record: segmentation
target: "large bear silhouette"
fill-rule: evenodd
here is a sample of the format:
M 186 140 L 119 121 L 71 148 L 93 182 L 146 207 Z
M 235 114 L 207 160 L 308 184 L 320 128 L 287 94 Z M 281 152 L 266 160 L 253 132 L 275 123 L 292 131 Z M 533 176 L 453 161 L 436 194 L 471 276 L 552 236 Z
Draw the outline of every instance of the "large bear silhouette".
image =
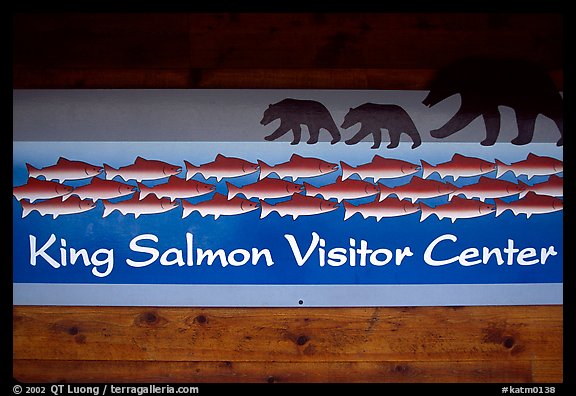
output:
M 509 106 L 515 111 L 518 128 L 518 136 L 511 141 L 514 145 L 522 145 L 532 142 L 536 118 L 541 114 L 553 120 L 560 131 L 560 138 L 557 142 L 558 147 L 563 144 L 563 100 L 555 85 L 546 72 L 537 66 L 522 60 L 489 59 L 482 58 L 478 59 L 465 59 L 454 63 L 439 71 L 436 77 L 432 80 L 429 93 L 422 103 L 430 107 L 455 94 L 461 94 L 461 106 L 455 115 L 443 126 L 430 132 L 432 137 L 444 138 L 458 132 L 480 116 L 484 119 L 486 130 L 486 137 L 480 144 L 487 146 L 494 145 L 500 132 L 500 115 L 498 106 Z
M 399 145 L 401 132 L 408 134 L 413 141 L 412 148 L 418 147 L 421 143 L 421 139 L 418 131 L 411 118 L 403 108 L 397 105 L 391 104 L 383 104 L 365 103 L 355 108 L 351 108 L 347 114 L 341 127 L 346 129 L 358 123 L 361 124 L 360 130 L 351 138 L 344 142 L 349 145 L 357 143 L 372 133 L 374 142 L 372 149 L 379 148 L 382 140 L 382 134 L 381 129 L 387 129 L 390 135 L 390 143 L 387 147 L 392 149 Z
M 320 129 L 324 128 L 331 134 L 332 138 L 331 143 L 333 144 L 339 141 L 341 136 L 340 132 L 328 110 L 324 105 L 316 101 L 310 100 L 303 100 L 287 98 L 277 103 L 271 105 L 266 109 L 260 122 L 263 125 L 267 125 L 277 119 L 281 120 L 279 127 L 271 134 L 263 138 L 270 141 L 275 140 L 292 130 L 294 136 L 291 144 L 295 145 L 299 143 L 301 138 L 301 125 L 306 125 L 308 129 L 310 137 L 306 143 L 311 144 L 318 143 Z

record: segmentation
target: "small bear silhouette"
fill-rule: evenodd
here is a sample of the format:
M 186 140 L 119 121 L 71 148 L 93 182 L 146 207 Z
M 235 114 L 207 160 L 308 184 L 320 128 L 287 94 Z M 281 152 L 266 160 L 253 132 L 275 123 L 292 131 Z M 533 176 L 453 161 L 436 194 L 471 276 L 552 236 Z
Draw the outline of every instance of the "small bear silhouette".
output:
M 470 58 L 458 61 L 439 71 L 436 77 L 432 80 L 429 93 L 422 103 L 430 107 L 455 94 L 461 94 L 461 106 L 455 115 L 443 126 L 430 132 L 432 137 L 445 138 L 461 130 L 479 116 L 483 117 L 486 129 L 486 138 L 480 143 L 485 146 L 492 146 L 496 141 L 500 132 L 500 115 L 498 106 L 509 106 L 515 111 L 519 135 L 510 142 L 516 145 L 523 145 L 532 142 L 537 115 L 541 114 L 553 120 L 560 131 L 560 138 L 557 142 L 557 146 L 563 145 L 563 99 L 548 74 L 537 66 L 523 60 L 482 58 L 474 59 Z
M 270 141 L 276 140 L 291 130 L 294 136 L 291 144 L 295 145 L 299 143 L 301 138 L 301 125 L 306 125 L 310 135 L 307 144 L 314 144 L 318 142 L 321 127 L 325 129 L 332 135 L 331 145 L 339 141 L 341 137 L 340 132 L 328 110 L 324 105 L 316 101 L 286 98 L 277 103 L 271 105 L 266 109 L 260 122 L 263 125 L 267 125 L 280 117 L 281 122 L 278 128 L 271 134 L 263 139 Z
M 412 148 L 418 147 L 421 143 L 421 139 L 418 131 L 411 118 L 403 108 L 397 105 L 391 104 L 383 104 L 365 103 L 355 108 L 351 108 L 347 114 L 341 127 L 346 129 L 358 123 L 362 123 L 360 129 L 352 138 L 348 139 L 345 143 L 349 145 L 357 143 L 372 133 L 374 142 L 372 149 L 378 149 L 382 140 L 382 134 L 381 129 L 387 129 L 390 135 L 390 143 L 387 147 L 392 149 L 399 145 L 401 132 L 408 134 L 413 141 Z

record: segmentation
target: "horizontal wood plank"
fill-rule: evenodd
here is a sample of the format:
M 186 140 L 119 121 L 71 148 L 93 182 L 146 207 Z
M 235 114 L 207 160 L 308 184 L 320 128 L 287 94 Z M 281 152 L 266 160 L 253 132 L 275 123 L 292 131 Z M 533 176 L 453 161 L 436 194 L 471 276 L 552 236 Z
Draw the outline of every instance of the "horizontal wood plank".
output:
M 280 13 L 108 14 L 70 14 L 53 15 L 33 14 L 17 14 L 14 21 L 14 64 L 19 67 L 38 66 L 118 68 L 151 67 L 187 67 L 195 69 L 218 68 L 308 68 L 313 67 L 336 68 L 438 68 L 461 57 L 474 55 L 516 57 L 540 62 L 545 69 L 561 68 L 563 52 L 563 18 L 561 14 L 541 14 L 519 13 L 514 14 L 466 13 L 453 14 L 379 13 Z
M 530 382 L 562 382 L 561 371 L 557 371 L 560 361 L 546 361 L 546 366 L 555 370 L 539 369 L 526 360 L 459 361 L 455 362 L 433 361 L 338 362 L 282 362 L 266 361 L 258 362 L 216 361 L 194 362 L 77 361 L 14 360 L 14 377 L 23 382 L 48 382 L 52 383 L 71 382 L 112 382 L 116 383 L 129 382 L 174 383 L 227 383 L 234 382 L 263 383 L 267 382 L 284 383 L 307 382 L 316 383 L 406 383 L 410 382 L 441 383 L 445 382 L 476 383 L 501 382 L 515 383 Z
M 116 89 L 142 89 L 146 88 L 163 89 L 183 89 L 190 88 L 213 89 L 370 89 L 395 90 L 428 90 L 430 82 L 436 73 L 434 69 L 224 69 L 196 69 L 174 68 L 150 69 L 143 68 L 135 69 L 102 69 L 80 68 L 61 69 L 45 68 L 18 68 L 13 71 L 13 88 L 18 89 L 99 89 L 112 87 Z M 549 73 L 559 90 L 563 91 L 563 70 L 553 70 Z
M 532 361 L 532 381 L 538 383 L 552 383 L 554 382 L 559 383 L 564 382 L 563 372 L 564 368 L 564 361 L 560 359 L 561 360 L 536 360 Z
M 14 15 L 13 26 L 13 63 L 15 67 L 23 67 L 27 66 L 92 67 L 104 68 L 109 67 L 121 68 L 132 65 L 154 68 L 165 67 L 189 67 L 190 56 L 188 15 L 184 14 L 110 13 L 66 13 L 60 14 L 24 13 Z
M 73 307 L 14 307 L 13 323 L 14 359 L 67 360 L 213 361 L 216 357 L 223 361 L 363 361 L 414 360 L 441 361 L 530 359 L 537 360 L 555 360 L 562 356 L 562 306 L 535 306 L 531 307 L 423 307 L 401 308 L 323 308 L 253 309 L 205 308 Z
M 15 89 L 106 88 L 111 86 L 117 88 L 192 88 L 215 89 L 225 88 L 234 89 L 280 89 L 284 88 L 297 89 L 332 89 L 336 86 L 342 89 L 425 89 L 434 75 L 435 70 L 408 70 L 404 69 L 392 70 L 368 69 L 191 69 L 77 69 L 52 69 L 20 68 L 14 71 L 13 82 Z

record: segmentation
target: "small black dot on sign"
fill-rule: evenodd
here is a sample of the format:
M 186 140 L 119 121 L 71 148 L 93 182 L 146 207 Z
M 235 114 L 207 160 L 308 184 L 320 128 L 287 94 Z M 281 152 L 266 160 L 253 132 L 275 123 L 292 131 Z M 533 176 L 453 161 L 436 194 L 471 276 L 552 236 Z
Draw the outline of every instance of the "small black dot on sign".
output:
M 299 305 L 303 305 L 304 301 L 303 303 L 303 300 L 299 300 L 298 303 Z

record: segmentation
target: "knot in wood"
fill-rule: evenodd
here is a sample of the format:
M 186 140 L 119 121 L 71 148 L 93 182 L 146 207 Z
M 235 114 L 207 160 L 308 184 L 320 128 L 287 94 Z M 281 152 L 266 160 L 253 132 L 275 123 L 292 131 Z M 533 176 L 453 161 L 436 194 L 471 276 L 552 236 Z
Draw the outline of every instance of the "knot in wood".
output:
M 152 312 L 148 312 L 144 314 L 144 319 L 148 324 L 152 324 L 158 321 L 158 318 L 156 314 Z
M 68 329 L 68 334 L 72 335 L 76 335 L 80 332 L 79 331 L 78 327 L 74 326 L 73 326 Z
M 507 336 L 509 337 L 504 337 L 502 344 L 505 348 L 509 349 L 513 347 L 515 343 L 514 339 L 515 338 Z

